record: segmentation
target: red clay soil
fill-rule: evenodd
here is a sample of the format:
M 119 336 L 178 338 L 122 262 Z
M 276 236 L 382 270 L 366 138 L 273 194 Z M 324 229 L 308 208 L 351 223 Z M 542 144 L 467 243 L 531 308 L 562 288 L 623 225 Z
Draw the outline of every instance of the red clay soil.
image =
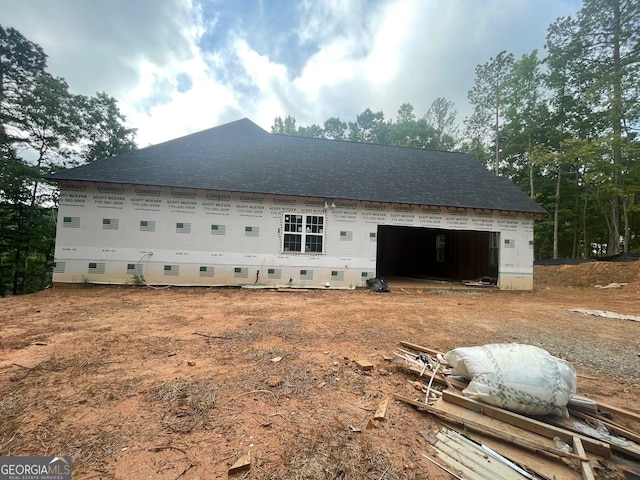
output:
M 487 289 L 413 288 L 393 288 L 390 294 L 373 294 L 367 291 L 309 290 L 278 291 L 263 289 L 111 287 L 99 286 L 56 287 L 36 294 L 0 299 L 0 455 L 73 455 L 74 478 L 141 478 L 168 479 L 227 478 L 229 468 L 243 455 L 251 451 L 251 468 L 230 477 L 263 479 L 308 478 L 447 479 L 451 476 L 421 456 L 431 447 L 418 432 L 435 433 L 440 425 L 432 418 L 396 401 L 390 401 L 386 419 L 366 429 L 378 405 L 395 393 L 416 397 L 402 362 L 385 360 L 403 339 L 444 352 L 456 347 L 502 342 L 534 343 L 573 363 L 578 373 L 578 394 L 640 413 L 640 322 L 602 318 L 570 312 L 571 308 L 605 310 L 640 316 L 640 263 L 590 263 L 573 266 L 535 267 L 535 292 L 511 292 Z M 358 359 L 373 363 L 373 369 L 365 372 L 357 366 Z M 621 288 L 597 289 L 612 282 L 629 283 Z

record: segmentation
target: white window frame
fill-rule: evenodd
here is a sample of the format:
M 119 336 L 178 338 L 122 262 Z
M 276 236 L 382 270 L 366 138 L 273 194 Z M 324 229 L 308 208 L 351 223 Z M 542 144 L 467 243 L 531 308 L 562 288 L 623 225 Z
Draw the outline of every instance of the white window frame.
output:
M 324 254 L 326 247 L 326 215 L 287 212 L 283 214 L 281 228 L 282 233 L 281 238 L 281 252 L 285 254 L 295 254 L 318 255 Z M 320 249 L 316 250 L 319 243 Z M 299 245 L 299 250 L 295 248 Z

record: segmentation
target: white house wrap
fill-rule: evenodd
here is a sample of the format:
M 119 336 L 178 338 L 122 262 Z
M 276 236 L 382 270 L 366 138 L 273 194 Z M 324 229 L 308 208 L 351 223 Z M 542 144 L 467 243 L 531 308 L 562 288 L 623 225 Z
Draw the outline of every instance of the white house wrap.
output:
M 353 288 L 364 285 L 369 278 L 398 276 L 463 280 L 493 277 L 501 289 L 528 290 L 533 289 L 533 220 L 547 213 L 506 178 L 495 176 L 471 156 L 461 153 L 270 134 L 246 119 L 56 173 L 47 177 L 59 184 L 60 194 L 53 282 L 68 283 L 92 282 L 121 284 L 143 279 L 150 284 L 223 286 L 227 285 L 260 284 L 271 286 Z

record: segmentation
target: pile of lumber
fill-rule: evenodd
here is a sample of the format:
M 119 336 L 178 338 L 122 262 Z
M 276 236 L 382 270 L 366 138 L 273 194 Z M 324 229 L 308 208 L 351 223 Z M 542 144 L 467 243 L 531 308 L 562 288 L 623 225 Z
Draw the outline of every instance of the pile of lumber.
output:
M 401 342 L 394 355 L 413 377 L 410 381 L 421 394 L 408 396 L 395 393 L 394 398 L 430 415 L 443 425 L 438 434 L 419 432 L 431 444 L 432 454 L 422 456 L 449 473 L 454 479 L 562 479 L 572 480 L 604 478 L 640 478 L 640 414 L 577 396 L 568 404 L 570 416 L 567 420 L 552 416 L 531 417 L 473 400 L 462 393 L 467 384 L 465 380 L 452 375 L 441 352 L 408 342 Z

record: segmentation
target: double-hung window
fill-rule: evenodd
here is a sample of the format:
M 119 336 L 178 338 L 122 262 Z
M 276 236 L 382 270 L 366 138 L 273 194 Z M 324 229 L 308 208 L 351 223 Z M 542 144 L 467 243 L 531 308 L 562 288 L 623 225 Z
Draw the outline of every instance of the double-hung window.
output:
M 323 253 L 325 228 L 324 230 L 325 218 L 321 215 L 307 215 L 285 214 L 283 218 L 283 252 L 316 253 Z

